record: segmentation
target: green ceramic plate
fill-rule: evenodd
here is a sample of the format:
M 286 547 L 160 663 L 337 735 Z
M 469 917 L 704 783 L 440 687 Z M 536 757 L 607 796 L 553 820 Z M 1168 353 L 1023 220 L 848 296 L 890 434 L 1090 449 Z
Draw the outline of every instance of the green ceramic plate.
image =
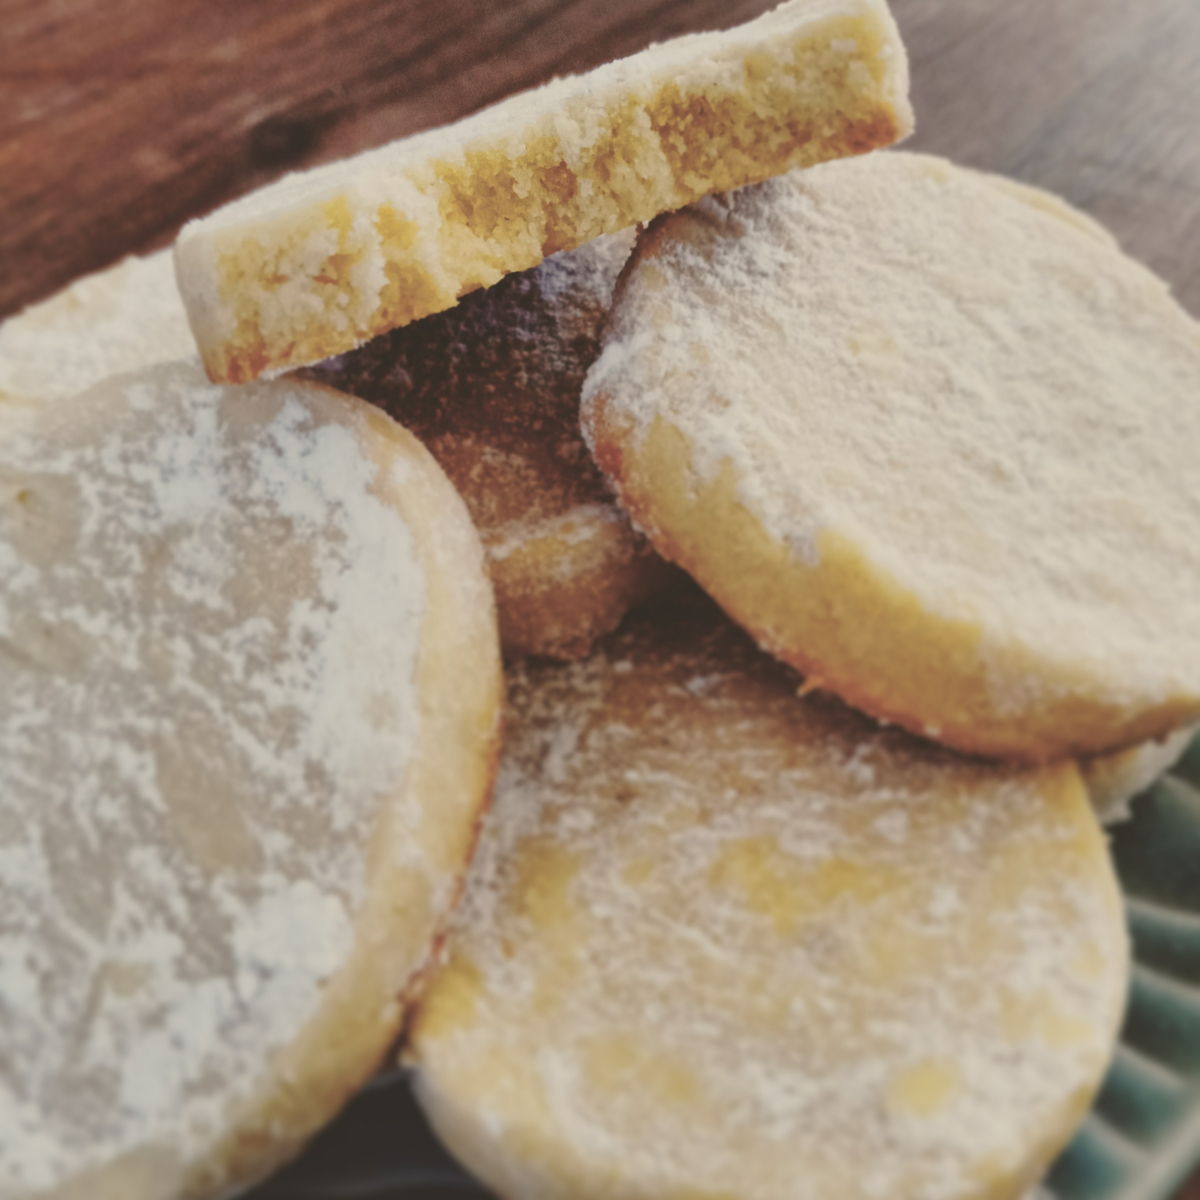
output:
M 1135 958 L 1128 1013 L 1115 1060 L 1091 1114 L 1075 1139 L 1053 1168 L 1045 1189 L 1055 1200 L 1167 1200 L 1200 1161 L 1200 736 L 1178 765 L 1135 803 L 1133 819 L 1113 830 L 1113 849 L 1126 900 Z M 252 1194 L 248 1200 L 468 1200 L 487 1196 L 448 1157 L 430 1133 L 399 1074 L 379 1077 L 296 1162 Z
M 1133 819 L 1113 829 L 1113 850 L 1124 893 L 1133 944 L 1134 962 L 1128 1012 L 1112 1068 L 1089 1118 L 1051 1173 L 1049 1187 L 1058 1200 L 1167 1200 L 1200 1160 L 1200 736 L 1174 769 L 1135 803 Z

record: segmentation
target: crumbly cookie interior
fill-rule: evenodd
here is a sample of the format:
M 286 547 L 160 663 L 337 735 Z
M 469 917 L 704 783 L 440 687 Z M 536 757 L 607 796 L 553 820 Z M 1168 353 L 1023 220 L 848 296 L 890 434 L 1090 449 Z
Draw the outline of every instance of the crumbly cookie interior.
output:
M 452 306 L 461 295 L 540 262 L 545 255 L 633 225 L 719 189 L 738 187 L 795 167 L 888 144 L 911 130 L 906 59 L 891 16 L 882 0 L 795 0 L 733 33 L 693 35 L 512 99 L 460 123 L 282 181 L 185 228 L 175 249 L 181 288 L 210 378 L 237 381 L 321 360 L 397 326 Z

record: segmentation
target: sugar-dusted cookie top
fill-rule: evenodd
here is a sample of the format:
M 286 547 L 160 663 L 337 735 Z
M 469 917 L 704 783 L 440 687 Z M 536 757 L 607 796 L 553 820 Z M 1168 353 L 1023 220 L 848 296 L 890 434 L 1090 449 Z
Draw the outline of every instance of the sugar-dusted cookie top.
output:
M 41 401 L 72 396 L 111 375 L 161 363 L 194 358 L 196 348 L 176 286 L 171 251 L 165 250 L 144 258 L 130 257 L 108 269 L 79 279 L 62 291 L 0 323 L 0 401 Z
M 584 375 L 597 353 L 615 282 L 634 243 L 634 230 L 599 238 L 464 298 L 458 305 L 373 340 L 364 347 L 309 369 L 309 376 L 380 405 L 429 447 L 462 495 L 480 533 L 496 593 L 502 647 L 509 658 L 533 653 L 573 658 L 585 653 L 593 640 L 614 628 L 628 608 L 663 584 L 669 569 L 629 524 L 581 439 L 578 401 Z
M 370 407 L 311 384 L 278 383 L 233 390 L 207 385 L 197 363 L 128 374 L 5 423 L 0 452 L 0 828 L 5 910 L 0 927 L 0 1003 L 5 1031 L 0 1080 L 0 1198 L 142 1200 L 222 1194 L 263 1174 L 330 1116 L 383 1056 L 402 1018 L 404 991 L 427 957 L 460 881 L 491 772 L 500 679 L 493 613 L 477 540 L 453 490 L 419 443 Z
M 1108 234 L 1054 197 L 922 156 L 896 152 L 825 165 L 698 205 L 656 225 L 642 241 L 615 305 L 605 349 L 584 386 L 584 430 L 626 507 L 663 555 L 680 563 L 769 649 L 860 708 L 966 750 L 1038 759 L 1121 748 L 1200 716 L 1200 329 L 1152 274 L 1121 254 Z
M 797 678 L 721 618 L 662 610 L 601 643 L 593 658 L 566 666 L 531 664 L 511 672 L 507 738 L 492 810 L 447 945 L 447 962 L 418 1006 L 408 1049 L 419 1097 L 447 1145 L 500 1197 L 647 1200 L 920 1197 L 925 1200 L 1021 1195 L 1072 1134 L 1103 1074 L 1124 1005 L 1127 959 L 1122 909 L 1104 841 L 1073 764 L 1032 770 L 965 759 L 896 730 L 883 730 L 828 697 L 796 698 Z
M 792 0 L 737 30 L 686 36 L 600 68 L 508 99 L 461 122 L 284 179 L 184 228 L 175 251 L 183 294 L 210 378 L 237 381 L 321 360 L 354 347 L 380 333 L 451 306 L 463 294 L 540 263 L 542 256 L 627 227 L 715 190 L 736 187 L 789 169 L 891 143 L 911 130 L 906 55 L 884 0 Z

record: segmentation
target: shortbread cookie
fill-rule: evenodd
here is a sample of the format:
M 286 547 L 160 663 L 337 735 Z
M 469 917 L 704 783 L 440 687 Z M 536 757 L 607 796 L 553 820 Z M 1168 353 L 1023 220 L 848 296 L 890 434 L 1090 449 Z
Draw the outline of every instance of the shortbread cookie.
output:
M 666 1200 L 737 1196 L 740 1200 L 1013 1198 L 1036 1180 L 1080 1120 L 1103 1073 L 1125 1001 L 1127 950 L 1119 895 L 1101 834 L 1073 764 L 1034 769 L 972 761 L 862 718 L 830 697 L 796 698 L 797 678 L 722 619 L 661 610 L 603 643 L 594 658 L 566 666 L 539 663 L 511 671 L 507 735 L 492 812 L 447 942 L 448 960 L 417 1007 L 408 1052 L 419 1097 L 444 1141 L 489 1187 L 510 1200 Z
M 0 987 L 5 1036 L 0 1062 L 0 1196 L 5 1200 L 156 1200 L 224 1194 L 269 1170 L 337 1109 L 384 1055 L 401 1021 L 405 990 L 425 963 L 459 884 L 492 770 L 500 678 L 494 618 L 479 545 L 465 511 L 439 468 L 414 438 L 369 406 L 311 384 L 264 384 L 236 390 L 209 386 L 196 363 L 117 377 L 78 397 L 32 409 L 0 442 L 0 847 L 4 884 Z
M 213 379 L 238 381 L 325 359 L 417 318 L 451 307 L 462 294 L 538 264 L 543 256 L 622 229 L 716 190 L 737 187 L 789 169 L 891 143 L 911 131 L 906 55 L 885 0 L 790 0 L 774 11 L 736 30 L 687 36 L 597 69 L 508 99 L 466 120 L 283 180 L 184 228 L 175 250 L 183 294 L 207 369 Z
M 534 653 L 576 658 L 617 625 L 627 610 L 662 585 L 669 568 L 632 529 L 582 441 L 579 428 L 579 396 L 585 372 L 599 350 L 599 338 L 617 277 L 634 243 L 633 230 L 600 238 L 465 298 L 458 306 L 373 340 L 361 349 L 312 368 L 308 375 L 380 405 L 421 439 L 457 486 L 480 532 L 495 590 L 502 648 L 509 658 Z
M 171 251 L 165 250 L 145 258 L 130 257 L 107 270 L 80 279 L 52 297 L 0 323 L 0 402 L 38 402 L 76 395 L 110 375 L 195 356 L 197 351 L 175 283 Z
M 1128 818 L 1130 802 L 1149 787 L 1181 758 L 1193 739 L 1200 733 L 1200 726 L 1194 725 L 1120 752 L 1081 760 L 1079 764 L 1094 806 L 1102 823 L 1111 824 Z
M 766 648 L 804 670 L 810 681 L 875 714 L 964 750 L 1036 760 L 1109 751 L 1161 735 L 1200 716 L 1200 334 L 1158 278 L 1123 256 L 1095 224 L 1047 196 L 924 156 L 886 152 L 797 173 L 664 219 L 643 238 L 616 300 L 603 354 L 589 373 L 583 404 L 585 434 L 627 508 L 664 556 L 680 563 Z

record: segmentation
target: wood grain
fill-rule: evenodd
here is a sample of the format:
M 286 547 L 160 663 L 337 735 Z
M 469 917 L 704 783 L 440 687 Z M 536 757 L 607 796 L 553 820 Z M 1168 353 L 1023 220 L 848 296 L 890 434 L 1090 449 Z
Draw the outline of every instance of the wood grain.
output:
M 460 117 L 505 95 L 686 31 L 732 25 L 767 9 L 768 0 L 228 0 L 0 0 L 0 317 L 48 294 L 80 274 L 168 242 L 182 222 L 296 167 L 324 161 Z M 1054 189 L 1108 225 L 1130 251 L 1170 280 L 1184 304 L 1200 315 L 1200 142 L 1194 126 L 1200 107 L 1200 4 L 1192 0 L 894 0 L 894 10 L 909 48 L 919 129 L 912 145 Z M 1199 1177 L 1181 1192 L 1179 1200 L 1200 1200 Z
M 183 221 L 296 167 L 336 157 L 461 116 L 509 93 L 685 31 L 734 24 L 767 8 L 766 0 L 509 0 L 307 0 L 0 0 L 0 300 L 0 316 L 47 294 L 80 274 L 169 241 Z M 1191 117 L 1200 107 L 1200 5 L 1169 0 L 896 0 L 894 7 L 910 50 L 920 130 L 913 144 L 1056 189 L 1112 227 L 1129 249 L 1172 281 L 1184 303 L 1200 313 L 1200 146 Z
M 1200 111 L 1200 4 L 1170 0 L 1011 0 L 1001 4 L 978 0 L 895 0 L 894 9 L 910 50 L 918 133 L 911 144 L 969 164 L 1011 175 L 1058 192 L 1111 228 L 1129 252 L 1169 279 L 1183 305 L 1200 316 L 1200 141 L 1195 132 L 1195 114 Z
M 77 275 L 170 240 L 182 222 L 298 166 L 334 158 L 462 116 L 492 101 L 564 72 L 582 70 L 688 29 L 726 25 L 750 18 L 769 6 L 766 0 L 646 3 L 642 0 L 524 0 L 504 5 L 485 0 L 237 0 L 0 0 L 0 263 L 0 316 L 53 291 Z

